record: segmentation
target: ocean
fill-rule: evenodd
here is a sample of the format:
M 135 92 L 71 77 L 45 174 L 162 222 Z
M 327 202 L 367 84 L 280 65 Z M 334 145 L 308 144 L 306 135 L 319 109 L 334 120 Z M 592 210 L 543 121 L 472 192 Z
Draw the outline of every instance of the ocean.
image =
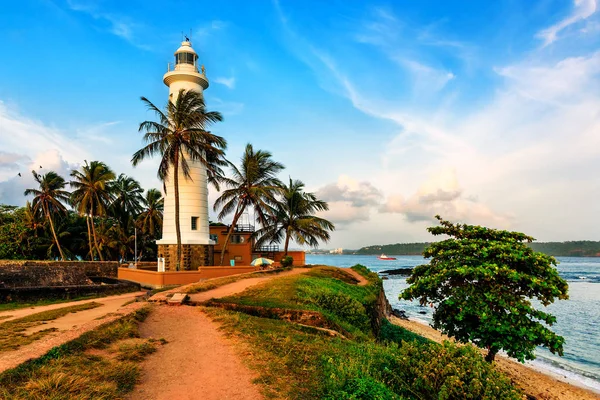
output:
M 557 356 L 542 348 L 536 349 L 536 360 L 529 362 L 535 368 L 563 376 L 595 391 L 600 392 L 600 257 L 557 257 L 559 264 L 557 268 L 562 278 L 568 281 L 570 300 L 558 301 L 547 307 L 547 311 L 556 316 L 557 322 L 551 329 L 565 338 L 564 357 Z M 347 255 L 306 255 L 307 264 L 319 264 L 343 267 L 348 267 L 358 264 L 364 265 L 374 272 L 378 272 L 388 269 L 413 267 L 428 262 L 422 256 L 394 256 L 398 260 L 386 261 L 380 260 L 375 256 Z M 430 323 L 432 310 L 427 307 L 422 307 L 417 303 L 397 299 L 400 292 L 408 286 L 404 276 L 391 276 L 383 282 L 385 293 L 392 307 L 404 310 L 410 318 L 426 323 Z

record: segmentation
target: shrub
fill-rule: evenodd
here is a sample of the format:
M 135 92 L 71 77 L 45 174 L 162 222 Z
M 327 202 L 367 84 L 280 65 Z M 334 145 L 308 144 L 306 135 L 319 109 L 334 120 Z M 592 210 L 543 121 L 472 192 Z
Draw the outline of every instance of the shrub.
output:
M 459 345 L 446 341 L 440 345 L 436 344 L 424 345 L 415 342 L 405 343 L 397 350 L 397 358 L 398 364 L 395 372 L 403 386 L 396 392 L 405 395 L 417 392 L 422 398 L 451 399 L 477 399 L 488 400 L 521 399 L 521 394 L 511 383 L 509 379 L 495 370 L 493 366 L 485 361 L 481 354 L 472 345 Z
M 281 264 L 282 267 L 291 267 L 293 264 L 293 257 L 289 256 L 284 256 L 281 260 L 280 264 Z

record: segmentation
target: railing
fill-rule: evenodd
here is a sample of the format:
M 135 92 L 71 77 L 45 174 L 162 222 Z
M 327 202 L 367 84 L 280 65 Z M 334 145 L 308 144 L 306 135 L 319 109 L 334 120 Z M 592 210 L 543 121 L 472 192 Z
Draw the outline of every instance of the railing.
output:
M 255 252 L 260 253 L 274 253 L 279 252 L 279 246 L 277 245 L 265 245 L 267 246 L 263 246 L 255 248 Z
M 183 63 L 178 64 L 174 62 L 168 62 L 167 65 L 167 72 L 171 72 L 176 70 L 177 65 L 189 65 L 194 67 L 195 72 L 201 73 L 200 72 L 199 68 L 198 70 L 198 65 L 193 64 Z M 201 67 L 202 74 L 205 75 L 205 70 L 203 64 Z
M 237 226 L 236 224 L 234 231 L 237 232 L 249 232 L 251 233 L 255 231 L 255 229 L 254 225 L 249 225 L 251 224 L 246 225 L 238 224 Z

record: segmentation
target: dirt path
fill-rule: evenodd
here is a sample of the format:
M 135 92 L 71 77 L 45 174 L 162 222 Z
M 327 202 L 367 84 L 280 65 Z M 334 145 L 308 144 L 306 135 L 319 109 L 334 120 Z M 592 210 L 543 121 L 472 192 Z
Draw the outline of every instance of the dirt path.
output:
M 358 286 L 364 286 L 368 284 L 369 282 L 367 279 L 357 272 L 350 268 L 340 268 L 350 275 L 354 277 L 358 282 Z
M 118 295 L 68 302 L 59 303 L 47 305 L 0 312 L 1 323 L 33 314 L 45 311 L 76 305 L 84 304 L 92 302 L 102 303 L 103 306 L 96 309 L 88 310 L 90 312 L 97 310 L 108 310 L 104 313 L 113 312 L 125 303 L 139 296 L 145 295 L 147 291 L 141 291 Z M 75 315 L 84 314 L 84 312 L 73 314 Z M 2 319 L 3 316 L 9 316 L 8 318 Z
M 225 337 L 218 329 L 218 325 L 210 320 L 200 309 L 195 307 L 155 305 L 153 311 L 140 328 L 143 337 L 164 338 L 169 342 L 144 361 L 142 380 L 128 399 L 160 400 L 165 399 L 182 399 L 223 400 L 227 399 L 244 400 L 262 399 L 259 388 L 251 382 L 256 377 L 242 362 L 235 352 L 235 342 Z M 245 279 L 208 291 L 189 295 L 192 304 L 236 294 L 242 292 L 248 288 L 273 279 L 308 272 L 310 268 L 295 268 L 276 275 Z M 180 287 L 172 291 L 181 291 Z
M 529 395 L 541 400 L 599 400 L 600 394 L 575 386 L 560 376 L 551 376 L 533 369 L 533 368 L 499 355 L 495 360 L 496 367 L 510 377 L 512 381 L 524 390 Z M 391 322 L 412 331 L 433 341 L 439 342 L 450 339 L 438 331 L 426 325 L 410 320 L 404 320 L 392 317 Z
M 186 399 L 219 400 L 232 399 L 247 400 L 262 399 L 258 387 L 251 382 L 256 377 L 241 361 L 233 349 L 235 344 L 218 330 L 218 326 L 207 317 L 199 308 L 183 306 L 172 307 L 163 305 L 155 305 L 151 314 L 140 328 L 143 337 L 164 338 L 168 343 L 146 359 L 143 364 L 143 378 L 129 398 L 150 400 L 169 399 Z
M 250 278 L 231 283 L 212 290 L 189 295 L 191 304 L 204 302 L 213 298 L 220 298 L 230 296 L 242 292 L 248 288 L 258 285 L 264 282 L 282 277 L 301 274 L 311 270 L 308 268 L 294 268 L 294 269 L 277 274 L 258 278 Z
M 4 352 L 0 353 L 0 373 L 8 369 L 14 368 L 28 360 L 38 358 L 45 354 L 52 348 L 63 344 L 79 337 L 84 333 L 97 328 L 101 325 L 120 318 L 125 315 L 135 312 L 147 303 L 137 302 L 122 307 L 116 312 L 109 315 L 101 319 L 93 319 L 73 329 L 44 337 L 43 339 L 34 342 L 15 351 Z

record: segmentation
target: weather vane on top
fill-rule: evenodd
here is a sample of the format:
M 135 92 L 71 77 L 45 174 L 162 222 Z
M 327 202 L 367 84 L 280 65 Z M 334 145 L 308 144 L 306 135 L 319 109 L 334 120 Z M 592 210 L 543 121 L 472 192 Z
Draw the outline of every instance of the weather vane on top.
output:
M 190 27 L 189 37 L 187 34 L 183 34 L 183 33 L 182 31 L 182 36 L 184 37 L 186 42 L 190 42 L 192 35 L 192 30 Z

